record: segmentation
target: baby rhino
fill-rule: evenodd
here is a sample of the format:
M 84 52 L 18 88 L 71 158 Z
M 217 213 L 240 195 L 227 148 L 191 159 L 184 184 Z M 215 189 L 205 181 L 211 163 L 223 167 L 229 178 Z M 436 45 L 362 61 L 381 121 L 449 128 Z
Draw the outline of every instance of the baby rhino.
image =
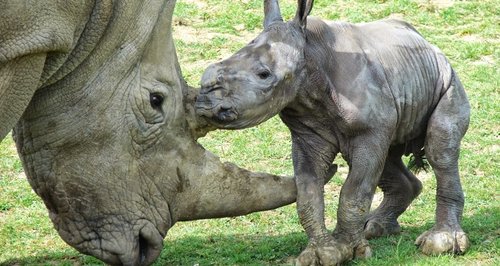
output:
M 409 24 L 401 21 L 389 20 L 358 24 L 329 22 L 307 17 L 313 5 L 313 0 L 299 1 L 295 18 L 291 22 L 283 23 L 277 1 L 269 0 L 264 3 L 265 14 L 264 31 L 246 46 L 229 58 L 210 66 L 203 75 L 201 83 L 202 87 L 196 103 L 197 112 L 219 128 L 234 129 L 254 126 L 279 113 L 281 118 L 291 131 L 294 172 L 298 191 L 297 206 L 300 221 L 309 238 L 309 244 L 297 259 L 297 265 L 334 265 L 356 257 L 369 257 L 371 251 L 366 239 L 397 233 L 401 230 L 397 220 L 421 190 L 421 183 L 403 164 L 401 156 L 413 154 L 416 165 L 421 165 L 425 156 L 433 169 L 437 180 L 437 199 L 436 219 L 434 227 L 417 238 L 416 243 L 425 254 L 462 253 L 469 247 L 469 240 L 460 225 L 464 202 L 464 198 L 459 177 L 458 162 L 460 142 L 468 127 L 470 107 L 463 87 L 447 59 L 437 48 L 430 44 Z M 335 157 L 340 152 L 349 165 L 349 173 L 340 193 L 336 227 L 332 234 L 325 228 L 323 182 Z M 377 210 L 369 212 L 374 192 L 378 185 L 383 190 L 384 198 Z

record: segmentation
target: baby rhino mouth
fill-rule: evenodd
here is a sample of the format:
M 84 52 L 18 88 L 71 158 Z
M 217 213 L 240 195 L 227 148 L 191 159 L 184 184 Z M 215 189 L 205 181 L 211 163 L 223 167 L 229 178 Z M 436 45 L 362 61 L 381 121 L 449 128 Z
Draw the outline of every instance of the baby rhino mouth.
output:
M 197 114 L 201 116 L 206 117 L 210 119 L 219 124 L 225 124 L 233 121 L 237 119 L 238 113 L 236 109 L 231 102 L 230 102 L 221 95 L 223 89 L 220 86 L 215 89 L 202 89 L 199 95 L 197 96 L 195 106 Z

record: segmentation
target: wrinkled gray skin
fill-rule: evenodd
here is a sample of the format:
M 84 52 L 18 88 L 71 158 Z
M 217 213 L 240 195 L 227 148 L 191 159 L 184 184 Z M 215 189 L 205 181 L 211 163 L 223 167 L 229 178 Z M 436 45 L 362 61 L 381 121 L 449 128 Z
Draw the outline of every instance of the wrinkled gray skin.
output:
M 257 125 L 278 113 L 291 132 L 294 169 L 298 192 L 297 204 L 300 220 L 309 238 L 309 244 L 297 259 L 297 265 L 333 265 L 357 257 L 369 257 L 371 251 L 366 239 L 400 232 L 397 219 L 421 191 L 421 182 L 406 168 L 401 159 L 402 155 L 412 153 L 420 164 L 425 154 L 437 177 L 437 197 L 436 222 L 433 228 L 421 235 L 416 242 L 425 254 L 463 253 L 470 244 L 460 225 L 464 199 L 458 172 L 459 144 L 468 127 L 470 107 L 461 83 L 445 57 L 438 49 L 430 44 L 410 25 L 401 21 L 390 20 L 359 24 L 327 22 L 307 17 L 312 7 L 312 1 L 299 1 L 297 13 L 293 21 L 286 23 L 282 21 L 277 1 L 265 1 L 265 14 L 264 31 L 248 45 L 229 58 L 210 66 L 201 79 L 202 88 L 196 104 L 198 114 L 211 119 L 211 123 L 220 128 L 235 129 Z M 349 164 L 349 173 L 340 194 L 336 228 L 331 235 L 326 230 L 324 220 L 323 175 L 339 152 Z M 383 202 L 375 211 L 369 212 L 374 192 L 378 185 L 384 193 Z
M 212 129 L 194 115 L 194 90 L 188 88 L 181 75 L 171 35 L 171 22 L 175 1 L 156 0 L 146 1 L 0 1 L 0 141 L 14 127 L 14 138 L 30 184 L 47 206 L 50 217 L 62 239 L 81 252 L 92 255 L 110 264 L 119 265 L 149 265 L 159 256 L 167 230 L 177 221 L 240 215 L 256 211 L 275 208 L 296 201 L 296 188 L 294 179 L 259 173 L 252 173 L 229 163 L 221 163 L 217 157 L 203 149 L 195 140 Z

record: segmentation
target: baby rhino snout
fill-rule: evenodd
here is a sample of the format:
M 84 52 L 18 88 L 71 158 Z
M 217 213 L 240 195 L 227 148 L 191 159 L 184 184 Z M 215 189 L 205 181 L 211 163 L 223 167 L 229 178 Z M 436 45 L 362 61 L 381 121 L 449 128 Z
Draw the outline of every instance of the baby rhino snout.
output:
M 237 113 L 235 109 L 231 103 L 217 96 L 221 92 L 221 88 L 212 93 L 200 93 L 197 97 L 195 105 L 196 112 L 198 115 L 206 117 L 214 120 L 218 122 L 229 122 L 235 120 L 237 117 Z
M 231 100 L 227 98 L 228 93 L 228 89 L 224 87 L 224 70 L 221 63 L 217 63 L 209 66 L 202 75 L 200 92 L 196 100 L 195 106 L 197 114 L 209 118 L 214 123 L 218 125 L 225 124 L 235 120 L 239 116 L 233 105 Z

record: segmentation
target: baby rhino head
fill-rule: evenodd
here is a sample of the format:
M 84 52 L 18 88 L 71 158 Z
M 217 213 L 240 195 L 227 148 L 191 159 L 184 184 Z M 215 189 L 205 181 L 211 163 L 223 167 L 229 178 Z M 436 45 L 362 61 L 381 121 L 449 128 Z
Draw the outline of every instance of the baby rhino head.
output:
M 230 57 L 220 62 L 210 65 L 206 70 L 201 79 L 201 90 L 196 102 L 196 109 L 198 114 L 206 117 L 215 125 L 222 128 L 230 128 L 234 129 L 254 126 L 277 114 L 294 99 L 303 77 L 302 73 L 305 65 L 304 48 L 306 43 L 305 32 L 306 17 L 310 10 L 305 1 L 299 1 L 299 7 L 295 19 L 287 23 L 283 22 L 277 0 L 264 1 L 265 20 L 264 25 L 264 31 L 246 46 Z

